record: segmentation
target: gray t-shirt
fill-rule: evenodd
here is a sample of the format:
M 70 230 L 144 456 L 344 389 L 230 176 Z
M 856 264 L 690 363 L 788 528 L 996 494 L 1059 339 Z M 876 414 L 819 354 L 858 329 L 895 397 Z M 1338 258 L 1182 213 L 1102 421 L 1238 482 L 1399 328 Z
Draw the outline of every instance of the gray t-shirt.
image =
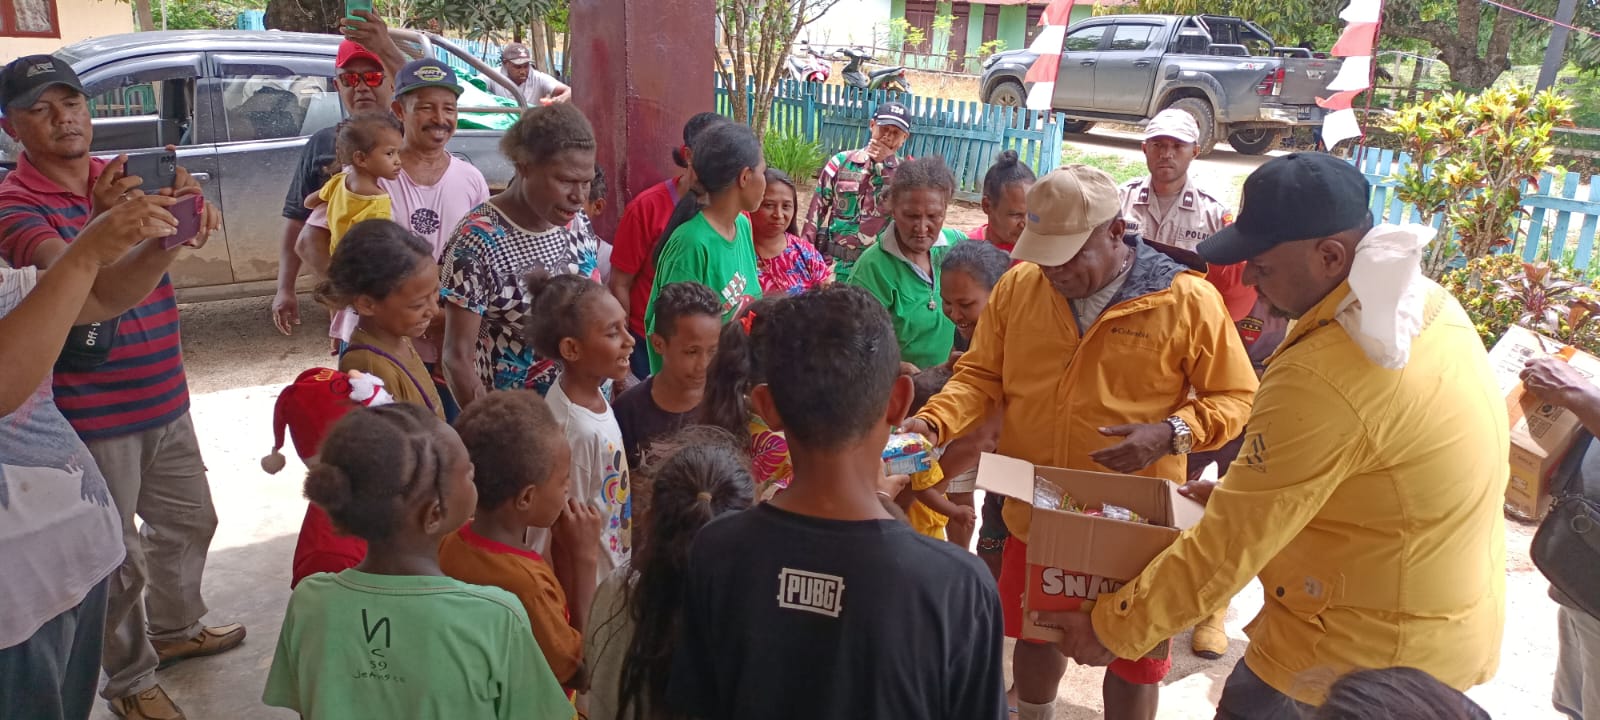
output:
M 120 566 L 124 556 L 121 523 L 103 477 L 89 451 L 54 403 L 51 379 L 47 375 L 18 409 L 0 418 L 0 549 L 0 647 L 4 649 L 26 641 L 50 619 L 80 604 L 88 591 Z M 0 318 L 10 313 L 35 286 L 38 274 L 34 268 L 11 269 L 0 265 Z
M 632 572 L 630 566 L 624 565 L 615 569 L 596 589 L 589 617 L 589 629 L 585 634 L 583 655 L 590 669 L 591 686 L 587 694 L 589 718 L 623 718 L 620 698 L 622 666 L 632 643 L 635 627 L 631 613 L 625 604 L 626 587 Z M 638 701 L 645 704 L 644 716 L 649 718 L 648 703 L 644 697 Z M 633 717 L 631 706 L 626 717 Z
M 540 99 L 553 94 L 562 83 L 552 76 L 536 69 L 530 68 L 528 78 L 522 83 L 521 88 L 524 100 L 530 105 L 537 105 Z M 507 87 L 494 83 L 494 93 L 499 96 L 514 99 L 512 94 Z

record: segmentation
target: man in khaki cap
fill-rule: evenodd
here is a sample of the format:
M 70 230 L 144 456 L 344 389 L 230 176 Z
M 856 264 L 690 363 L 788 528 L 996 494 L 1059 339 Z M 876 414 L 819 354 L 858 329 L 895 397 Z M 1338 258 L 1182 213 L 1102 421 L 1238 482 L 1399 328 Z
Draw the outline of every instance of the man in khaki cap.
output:
M 573 91 L 571 87 L 552 76 L 532 67 L 532 53 L 524 44 L 510 43 L 501 50 L 501 72 L 519 88 L 526 103 L 530 106 L 569 102 Z M 492 92 L 503 97 L 514 97 L 509 89 L 495 82 Z
M 942 444 L 977 428 L 995 407 L 1003 408 L 1003 424 L 996 451 L 1041 465 L 1157 477 L 1184 483 L 1188 451 L 1217 448 L 1239 434 L 1249 414 L 1258 381 L 1221 297 L 1204 276 L 1198 257 L 1180 261 L 1125 231 L 1116 182 L 1098 169 L 1073 164 L 1045 175 L 1027 193 L 1028 220 L 1011 257 L 1024 262 L 1001 278 L 975 330 L 970 350 L 957 362 L 953 378 L 904 429 L 923 433 Z M 1013 662 L 1021 720 L 1049 719 L 1067 660 L 1054 645 L 1019 640 Z M 1155 718 L 1158 684 L 1172 666 L 1170 658 L 1112 662 L 1103 685 L 1107 718 Z M 1007 637 L 1021 637 L 1030 507 L 1008 499 L 1003 513 L 1012 534 L 1005 547 L 999 587 Z

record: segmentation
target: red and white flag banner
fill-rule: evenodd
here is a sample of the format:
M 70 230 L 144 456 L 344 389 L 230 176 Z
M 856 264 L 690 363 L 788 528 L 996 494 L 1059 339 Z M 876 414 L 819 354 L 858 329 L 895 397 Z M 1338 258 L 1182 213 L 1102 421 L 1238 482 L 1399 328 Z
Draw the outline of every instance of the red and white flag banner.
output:
M 1059 66 L 1066 29 L 1069 24 L 1074 0 L 1052 0 L 1041 15 L 1039 23 L 1043 28 L 1029 48 L 1038 55 L 1026 74 L 1025 82 L 1032 83 L 1027 95 L 1025 107 L 1036 110 L 1051 110 L 1055 81 Z
M 1323 119 L 1322 141 L 1329 150 L 1341 141 L 1362 136 L 1363 132 L 1353 106 L 1356 97 L 1370 88 L 1375 46 L 1381 21 L 1382 0 L 1352 0 L 1338 15 L 1347 25 L 1330 53 L 1342 59 L 1339 71 L 1327 88 L 1334 95 L 1316 100 L 1319 106 L 1330 111 Z

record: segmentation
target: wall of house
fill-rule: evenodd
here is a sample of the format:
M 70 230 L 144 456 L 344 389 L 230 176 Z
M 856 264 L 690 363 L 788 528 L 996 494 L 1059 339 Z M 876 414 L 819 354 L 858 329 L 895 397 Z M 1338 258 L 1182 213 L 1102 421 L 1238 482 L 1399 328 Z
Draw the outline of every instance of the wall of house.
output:
M 887 33 L 889 18 L 903 16 L 904 0 L 841 0 L 837 4 L 804 31 L 803 35 L 812 45 L 831 47 L 850 45 L 875 46 L 875 34 Z M 895 1 L 899 3 L 899 14 L 893 14 L 892 5 Z
M 66 45 L 93 37 L 131 32 L 135 30 L 131 5 L 108 0 L 56 0 L 60 38 L 22 38 L 6 37 L 0 38 L 0 64 L 25 55 L 51 53 Z

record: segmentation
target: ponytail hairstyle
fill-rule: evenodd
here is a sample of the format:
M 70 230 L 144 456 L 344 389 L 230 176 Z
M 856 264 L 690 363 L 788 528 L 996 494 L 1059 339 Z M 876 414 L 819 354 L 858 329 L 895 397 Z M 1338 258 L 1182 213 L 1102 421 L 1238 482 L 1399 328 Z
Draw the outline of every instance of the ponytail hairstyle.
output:
M 684 125 L 682 139 L 683 145 L 672 150 L 672 159 L 677 166 L 686 169 L 690 167 L 689 157 L 685 151 L 690 149 L 699 135 L 703 131 L 716 124 L 724 122 L 732 122 L 726 117 L 714 112 L 703 112 L 695 115 Z
M 334 423 L 320 447 L 319 455 L 308 471 L 303 495 L 327 513 L 336 527 L 370 543 L 380 543 L 392 538 L 399 529 L 408 506 L 423 496 L 432 495 L 443 507 L 447 475 L 461 450 L 458 444 L 447 441 L 454 432 L 428 408 L 412 403 L 395 403 L 381 406 L 354 408 Z
M 769 189 L 776 184 L 787 186 L 794 198 L 796 207 L 786 231 L 789 235 L 799 235 L 797 222 L 800 215 L 799 202 L 800 198 L 796 185 L 790 177 L 782 170 L 769 166 L 765 174 L 766 182 Z
M 649 499 L 648 511 L 640 514 L 646 540 L 635 547 L 624 588 L 622 609 L 633 622 L 634 632 L 621 667 L 617 706 L 620 719 L 645 720 L 647 707 L 653 717 L 665 717 L 666 693 L 676 633 L 681 624 L 684 584 L 692 542 L 703 527 L 719 516 L 748 509 L 753 503 L 755 484 L 740 435 L 733 435 L 713 427 L 691 426 L 655 446 L 642 474 Z
M 697 136 L 692 146 L 692 169 L 697 179 L 695 192 L 682 195 L 657 243 L 651 265 L 657 266 L 672 234 L 682 225 L 695 217 L 701 208 L 700 194 L 708 201 L 711 197 L 734 188 L 745 170 L 759 168 L 763 162 L 762 146 L 749 126 L 728 122 L 720 122 L 706 129 Z
M 334 311 L 352 305 L 356 298 L 364 295 L 377 300 L 384 299 L 415 272 L 423 259 L 433 260 L 432 248 L 427 242 L 392 220 L 375 218 L 362 221 L 350 227 L 340 241 L 331 258 L 326 279 L 317 284 L 314 291 L 314 298 Z
M 996 156 L 995 162 L 985 173 L 982 187 L 983 197 L 992 204 L 999 202 L 1007 186 L 1013 183 L 1022 182 L 1033 183 L 1036 179 L 1034 172 L 1025 164 L 1021 162 L 1016 150 L 1004 150 Z
M 562 359 L 560 348 L 563 339 L 583 337 L 589 318 L 585 308 L 590 298 L 604 296 L 609 292 L 605 287 L 583 276 L 570 274 L 553 275 L 547 270 L 540 268 L 529 271 L 524 280 L 529 308 L 524 327 L 524 339 L 537 355 L 548 360 Z
M 750 389 L 764 381 L 756 366 L 749 331 L 776 302 L 776 298 L 758 300 L 739 313 L 732 321 L 725 324 L 721 331 L 716 352 L 710 364 L 696 423 L 720 428 L 737 436 L 747 436 L 751 414 L 747 400 Z

